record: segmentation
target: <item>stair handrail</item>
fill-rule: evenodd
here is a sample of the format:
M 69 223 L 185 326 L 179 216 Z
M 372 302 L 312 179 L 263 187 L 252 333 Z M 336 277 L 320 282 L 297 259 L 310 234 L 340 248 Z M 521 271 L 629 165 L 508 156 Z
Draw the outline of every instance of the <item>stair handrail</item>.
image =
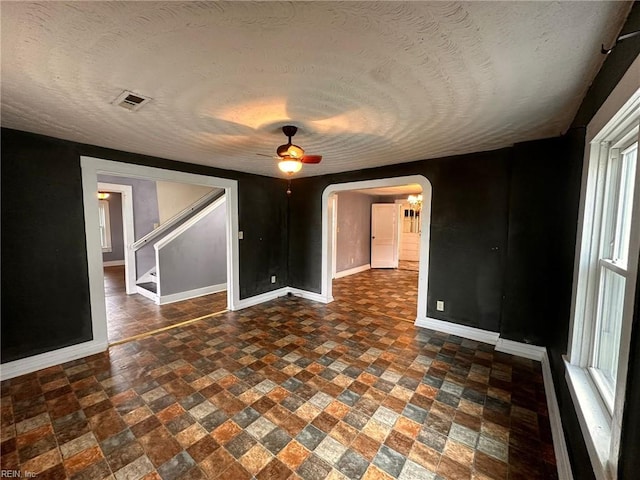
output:
M 225 190 L 216 189 L 208 193 L 186 208 L 175 215 L 155 229 L 150 232 L 132 244 L 130 247 L 134 252 L 146 245 L 150 241 L 162 235 L 194 211 L 199 209 L 203 206 L 216 200 L 225 194 Z

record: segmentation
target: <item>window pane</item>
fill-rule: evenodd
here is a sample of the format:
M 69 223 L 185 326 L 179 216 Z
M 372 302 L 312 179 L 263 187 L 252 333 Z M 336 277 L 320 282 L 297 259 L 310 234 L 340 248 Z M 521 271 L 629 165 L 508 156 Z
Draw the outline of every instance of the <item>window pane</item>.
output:
M 626 150 L 622 153 L 622 163 L 620 171 L 621 176 L 620 181 L 618 208 L 612 259 L 617 263 L 626 266 L 628 255 L 630 233 L 632 206 L 632 201 L 634 192 L 635 178 L 635 172 L 637 160 L 637 143 L 630 148 Z
M 595 336 L 593 367 L 601 371 L 606 381 L 610 383 L 611 390 L 615 392 L 615 386 L 617 370 L 622 319 L 625 284 L 625 278 L 603 266 L 601 277 L 601 292 L 597 318 L 597 325 Z

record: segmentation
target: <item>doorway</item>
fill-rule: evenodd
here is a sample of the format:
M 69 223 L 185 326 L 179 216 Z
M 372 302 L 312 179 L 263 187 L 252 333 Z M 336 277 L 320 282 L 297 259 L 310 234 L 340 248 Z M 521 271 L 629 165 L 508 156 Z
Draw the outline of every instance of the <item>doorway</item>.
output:
M 321 295 L 328 301 L 333 301 L 333 270 L 335 254 L 335 243 L 333 237 L 335 217 L 330 200 L 336 193 L 349 191 L 389 187 L 397 187 L 412 184 L 418 184 L 422 191 L 422 205 L 420 219 L 420 228 L 421 234 L 420 239 L 417 290 L 417 303 L 414 321 L 426 318 L 426 308 L 428 281 L 428 274 L 431 201 L 432 193 L 431 184 L 424 176 L 418 175 L 329 185 L 323 193 L 322 202 L 322 272 Z
M 226 244 L 227 257 L 226 261 L 227 297 L 226 305 L 228 310 L 237 310 L 239 302 L 238 220 L 238 192 L 237 181 L 233 180 L 130 164 L 83 156 L 81 160 L 84 211 L 89 281 L 89 290 L 91 306 L 93 342 L 108 345 L 108 336 L 102 255 L 100 239 L 99 214 L 97 192 L 99 174 L 169 182 L 184 183 L 224 189 L 225 194 Z

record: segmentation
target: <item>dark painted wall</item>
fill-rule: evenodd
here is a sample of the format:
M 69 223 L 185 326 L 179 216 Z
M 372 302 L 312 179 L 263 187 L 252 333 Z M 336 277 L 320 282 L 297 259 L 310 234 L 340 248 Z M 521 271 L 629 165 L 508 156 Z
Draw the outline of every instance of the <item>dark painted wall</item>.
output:
M 429 277 L 429 292 L 427 302 L 427 312 L 430 317 L 454 322 L 494 331 L 499 331 L 507 237 L 509 165 L 511 148 L 495 151 L 448 158 L 423 161 L 325 176 L 297 179 L 292 182 L 289 263 L 290 285 L 315 292 L 320 292 L 321 272 L 321 198 L 323 190 L 330 184 L 420 174 L 429 179 L 433 188 Z M 435 310 L 435 300 L 445 300 L 447 308 L 444 313 Z
M 239 180 L 239 224 L 245 235 L 239 246 L 241 299 L 287 286 L 287 209 L 286 182 L 282 180 L 178 162 L 75 143 L 8 129 L 1 129 L 2 152 L 1 179 L 2 300 L 1 347 L 3 363 L 87 341 L 92 338 L 82 196 L 80 155 Z M 277 284 L 270 284 L 271 274 L 277 274 Z
M 72 145 L 66 142 L 2 130 L 1 190 L 2 290 L 1 353 L 3 362 L 16 359 L 91 340 L 90 306 L 79 156 Z M 67 160 L 76 156 L 75 162 Z
M 110 222 L 111 242 L 112 252 L 103 252 L 103 261 L 124 261 L 124 246 L 123 229 L 122 206 L 122 197 L 120 193 L 115 193 L 110 193 L 108 200 Z

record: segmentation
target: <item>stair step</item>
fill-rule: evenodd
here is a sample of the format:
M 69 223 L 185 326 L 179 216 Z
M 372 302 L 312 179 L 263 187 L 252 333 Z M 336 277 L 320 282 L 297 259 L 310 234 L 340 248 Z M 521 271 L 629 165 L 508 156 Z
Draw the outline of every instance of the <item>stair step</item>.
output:
M 157 293 L 157 284 L 154 282 L 147 282 L 145 283 L 141 283 L 137 284 L 137 286 L 145 289 L 154 293 Z

